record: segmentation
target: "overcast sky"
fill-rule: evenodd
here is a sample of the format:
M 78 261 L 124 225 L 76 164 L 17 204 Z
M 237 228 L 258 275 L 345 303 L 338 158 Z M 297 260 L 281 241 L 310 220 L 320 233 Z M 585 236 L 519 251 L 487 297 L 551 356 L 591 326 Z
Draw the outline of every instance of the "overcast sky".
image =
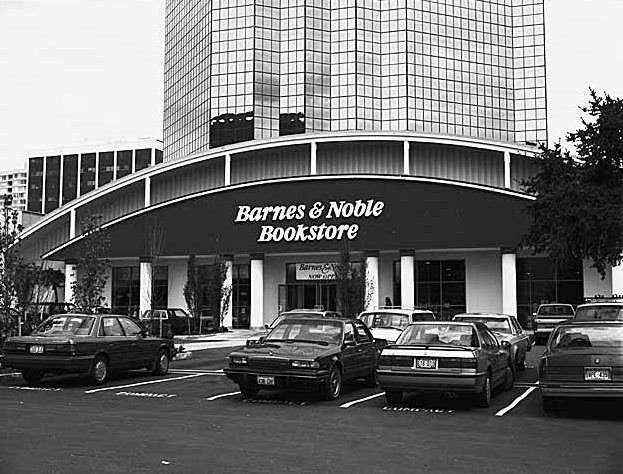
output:
M 164 18 L 164 0 L 0 0 L 0 170 L 22 168 L 29 153 L 33 150 L 113 140 L 147 137 L 162 138 Z M 589 86 L 615 97 L 623 97 L 623 52 L 621 35 L 623 12 L 623 0 L 545 0 L 549 144 L 581 126 L 579 106 L 587 103 Z

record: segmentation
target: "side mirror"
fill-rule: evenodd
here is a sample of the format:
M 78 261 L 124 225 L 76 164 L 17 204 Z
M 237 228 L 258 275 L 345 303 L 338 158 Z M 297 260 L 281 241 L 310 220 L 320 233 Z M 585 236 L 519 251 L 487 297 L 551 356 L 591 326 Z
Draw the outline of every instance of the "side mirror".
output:
M 258 340 L 259 343 L 264 343 L 264 342 L 266 338 L 265 336 L 261 336 Z
M 510 342 L 506 341 L 502 341 L 500 346 L 506 350 L 510 350 L 511 346 Z
M 355 340 L 351 339 L 344 341 L 344 346 L 347 347 L 352 347 L 356 345 L 356 344 Z
M 264 324 L 264 328 L 267 329 L 269 329 L 269 325 L 268 324 Z

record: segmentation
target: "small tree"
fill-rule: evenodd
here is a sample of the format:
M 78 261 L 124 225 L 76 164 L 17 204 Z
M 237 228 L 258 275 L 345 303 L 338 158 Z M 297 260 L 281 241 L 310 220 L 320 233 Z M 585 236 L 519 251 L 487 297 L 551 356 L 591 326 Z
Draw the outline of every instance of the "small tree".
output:
M 40 321 L 35 320 L 33 321 L 28 321 L 27 314 L 28 309 L 32 302 L 39 301 L 39 291 L 43 285 L 43 271 L 41 267 L 33 263 L 26 263 L 22 261 L 19 265 L 16 265 L 13 272 L 14 288 L 14 294 L 15 298 L 14 303 L 15 308 L 18 312 L 21 320 L 28 326 L 34 326 Z M 27 333 L 33 328 L 29 327 Z
M 189 313 L 197 320 L 199 319 L 200 284 L 199 277 L 199 271 L 195 254 L 190 254 L 187 264 L 187 280 L 183 289 L 183 293 Z M 189 333 L 190 331 L 190 320 L 189 322 Z
M 74 303 L 85 312 L 95 313 L 105 300 L 103 293 L 107 280 L 107 269 L 110 263 L 104 257 L 110 246 L 110 234 L 100 226 L 101 216 L 88 214 L 81 221 L 80 226 L 83 236 L 76 266 L 78 277 L 72 284 Z
M 46 268 L 41 270 L 41 284 L 44 286 L 52 289 L 54 296 L 54 303 L 58 303 L 58 288 L 64 286 L 65 280 L 65 276 L 63 272 L 59 270 L 52 268 Z
M 217 254 L 212 265 L 207 266 L 203 283 L 203 291 L 202 293 L 204 306 L 210 308 L 211 312 L 216 315 L 215 322 L 217 331 L 222 329 L 224 316 L 228 312 L 230 297 L 232 289 L 230 285 L 225 285 L 227 274 L 227 264 L 221 255 Z
M 161 300 L 161 295 L 156 292 L 156 275 L 158 264 L 164 248 L 165 240 L 165 229 L 160 226 L 155 218 L 150 224 L 146 238 L 146 254 L 151 264 L 150 287 L 150 298 L 148 302 L 148 308 L 154 310 L 165 303 Z
M 554 149 L 543 149 L 541 155 L 542 170 L 536 176 L 521 183 L 527 192 L 536 196 L 536 200 L 527 207 L 532 219 L 532 224 L 520 243 L 539 253 L 546 253 L 561 267 L 578 260 L 591 259 L 594 266 L 604 279 L 607 265 L 617 266 L 623 259 L 623 99 L 613 99 L 609 96 L 600 97 L 591 89 L 589 106 L 580 109 L 590 116 L 588 120 L 582 119 L 583 128 L 567 137 L 577 145 L 577 157 L 562 151 L 560 144 L 556 144 Z
M 367 266 L 365 261 L 360 263 L 351 261 L 351 253 L 348 246 L 345 246 L 341 249 L 339 262 L 335 267 L 335 277 L 337 288 L 337 310 L 344 316 L 351 317 L 355 317 L 368 306 L 374 284 L 367 279 Z

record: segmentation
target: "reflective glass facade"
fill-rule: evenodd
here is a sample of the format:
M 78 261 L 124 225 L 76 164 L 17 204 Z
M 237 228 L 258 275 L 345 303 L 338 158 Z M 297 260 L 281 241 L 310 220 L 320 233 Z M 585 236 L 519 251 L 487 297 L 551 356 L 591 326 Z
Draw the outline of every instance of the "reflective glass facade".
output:
M 533 144 L 547 141 L 543 0 L 217 0 L 178 2 L 168 0 L 166 16 L 164 140 L 165 161 L 234 142 L 308 132 L 358 130 L 389 130 L 447 134 Z

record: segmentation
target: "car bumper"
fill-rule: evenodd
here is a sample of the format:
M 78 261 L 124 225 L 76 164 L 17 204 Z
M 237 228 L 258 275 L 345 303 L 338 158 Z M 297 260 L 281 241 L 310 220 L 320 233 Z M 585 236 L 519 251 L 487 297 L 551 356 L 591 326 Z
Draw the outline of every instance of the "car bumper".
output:
M 321 384 L 328 382 L 329 374 L 327 370 L 321 370 L 309 372 L 287 372 L 283 373 L 267 372 L 262 372 L 231 368 L 225 368 L 224 372 L 226 376 L 236 383 L 267 390 L 294 390 L 299 391 L 316 390 Z M 258 376 L 263 376 L 274 377 L 274 385 L 257 384 Z
M 553 383 L 541 382 L 539 384 L 542 396 L 547 397 L 576 398 L 623 398 L 623 383 L 610 383 L 606 382 L 592 383 Z
M 384 390 L 421 391 L 432 391 L 436 392 L 445 391 L 474 393 L 479 392 L 483 389 L 486 373 L 465 375 L 455 374 L 433 374 L 411 373 L 398 372 L 386 370 L 376 370 L 380 388 Z
M 75 356 L 71 357 L 57 356 L 21 355 L 6 354 L 3 358 L 3 363 L 8 367 L 18 370 L 24 370 L 28 369 L 41 370 L 46 372 L 63 373 L 80 373 L 88 371 L 94 356 Z

